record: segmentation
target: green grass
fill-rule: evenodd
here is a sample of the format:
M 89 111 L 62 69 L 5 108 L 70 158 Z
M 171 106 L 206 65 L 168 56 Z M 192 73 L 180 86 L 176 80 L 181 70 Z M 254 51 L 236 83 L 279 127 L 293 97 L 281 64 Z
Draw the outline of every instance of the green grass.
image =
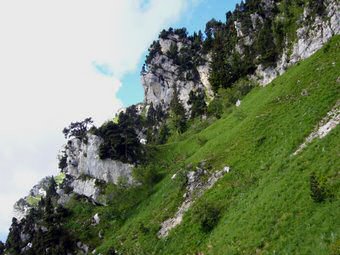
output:
M 255 88 L 243 99 L 241 107 L 235 108 L 221 119 L 209 125 L 197 123 L 183 135 L 172 139 L 169 143 L 158 147 L 153 163 L 158 165 L 165 177 L 145 195 L 141 201 L 129 207 L 128 217 L 121 222 L 106 216 L 114 211 L 114 207 L 97 207 L 83 202 L 73 201 L 70 207 L 74 213 L 67 224 L 81 239 L 103 254 L 112 246 L 124 254 L 196 254 L 200 251 L 204 254 L 339 254 L 340 234 L 339 170 L 340 162 L 340 128 L 338 127 L 323 139 L 317 139 L 297 156 L 291 155 L 319 122 L 340 98 L 340 85 L 337 81 L 340 70 L 340 37 L 338 36 L 312 57 L 290 68 L 286 73 L 264 88 Z M 188 164 L 196 164 L 206 159 L 216 171 L 227 164 L 233 170 L 202 196 L 185 215 L 182 224 L 172 230 L 166 239 L 158 239 L 156 235 L 162 221 L 174 215 L 183 198 L 184 187 L 182 178 L 171 180 L 171 176 L 177 172 L 183 172 Z M 207 203 L 217 204 L 221 209 L 221 216 L 216 227 L 208 233 L 202 231 L 194 214 Z M 316 203 L 311 199 L 309 178 L 313 172 L 331 195 L 325 202 Z M 95 227 L 84 223 L 97 212 L 107 218 Z M 103 239 L 98 238 L 98 231 L 105 233 Z M 302 90 L 308 90 L 308 96 L 302 96 Z

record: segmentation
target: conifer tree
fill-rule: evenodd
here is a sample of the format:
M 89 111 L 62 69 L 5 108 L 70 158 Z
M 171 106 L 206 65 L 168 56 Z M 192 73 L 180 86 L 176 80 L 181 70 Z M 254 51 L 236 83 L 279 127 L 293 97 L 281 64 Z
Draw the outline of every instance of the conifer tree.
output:
M 205 100 L 205 94 L 203 90 L 201 89 L 196 90 L 198 91 L 191 91 L 189 95 L 189 97 L 188 104 L 191 105 L 191 118 L 202 117 L 207 111 L 207 106 Z
M 180 133 L 182 133 L 185 131 L 186 127 L 186 121 L 185 110 L 179 98 L 179 95 L 176 84 L 175 86 L 174 84 L 173 91 L 173 97 L 170 103 L 170 115 L 172 124 L 174 129 Z

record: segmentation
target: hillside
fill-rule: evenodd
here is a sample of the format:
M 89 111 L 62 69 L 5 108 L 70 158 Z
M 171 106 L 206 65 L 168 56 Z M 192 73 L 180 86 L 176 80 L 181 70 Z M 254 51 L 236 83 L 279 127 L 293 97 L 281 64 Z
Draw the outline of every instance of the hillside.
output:
M 198 122 L 188 131 L 168 144 L 157 147 L 156 159 L 157 169 L 163 174 L 163 178 L 137 206 L 130 207 L 128 219 L 117 226 L 110 216 L 112 208 L 104 207 L 100 208 L 84 203 L 71 207 L 74 213 L 70 220 L 70 226 L 77 233 L 89 232 L 83 238 L 86 243 L 90 235 L 98 252 L 104 252 L 110 247 L 115 247 L 123 254 L 329 254 L 337 254 L 339 250 L 339 188 L 340 182 L 338 174 L 340 144 L 338 127 L 323 139 L 316 139 L 295 157 L 293 153 L 318 124 L 321 119 L 337 104 L 337 114 L 339 114 L 339 83 L 340 57 L 339 52 L 340 38 L 336 37 L 313 57 L 296 65 L 265 88 L 257 88 L 245 97 L 240 107 L 235 107 L 221 119 L 211 124 Z M 185 215 L 181 224 L 170 232 L 169 236 L 158 240 L 157 235 L 161 222 L 173 215 L 183 199 L 184 189 L 183 180 L 171 179 L 174 173 L 184 172 L 203 161 L 208 162 L 210 171 L 221 169 L 225 166 L 230 166 L 231 171 L 210 190 L 197 200 Z M 211 232 L 206 233 L 200 229 L 200 215 L 204 214 L 206 205 L 217 207 L 219 212 L 219 221 Z M 311 197 L 310 178 L 313 174 L 329 193 L 323 202 L 314 202 Z M 102 215 L 102 223 L 93 228 L 81 223 L 97 213 Z M 104 240 L 97 239 L 97 233 L 102 230 L 104 234 Z
M 144 102 L 126 109 L 100 127 L 94 127 L 90 118 L 82 122 L 71 123 L 63 132 L 67 141 L 59 156 L 60 175 L 53 177 L 46 177 L 31 190 L 28 196 L 15 203 L 15 216 L 6 245 L 0 247 L 0 254 L 12 255 L 55 254 L 200 254 L 340 254 L 340 180 L 339 175 L 340 153 L 340 46 L 339 5 L 336 1 L 278 1 L 250 0 L 238 6 L 233 13 L 227 13 L 227 22 L 209 21 L 204 37 L 200 31 L 189 37 L 185 29 L 171 29 L 162 31 L 158 39 L 151 46 L 141 73 L 145 94 Z

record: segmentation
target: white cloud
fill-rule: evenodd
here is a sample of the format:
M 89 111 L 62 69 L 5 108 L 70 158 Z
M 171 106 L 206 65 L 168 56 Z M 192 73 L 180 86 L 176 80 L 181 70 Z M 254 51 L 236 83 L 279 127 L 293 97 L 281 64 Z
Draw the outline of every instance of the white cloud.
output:
M 186 8 L 198 0 L 175 0 L 168 1 L 160 0 L 150 0 L 144 5 L 145 1 L 137 0 L 104 0 L 100 1 L 88 0 L 0 0 L 0 108 L 1 119 L 0 134 L 0 203 L 0 232 L 6 231 L 10 223 L 12 206 L 15 201 L 26 194 L 31 187 L 41 178 L 56 172 L 56 153 L 62 142 L 61 129 L 72 121 L 91 116 L 99 123 L 113 116 L 114 112 L 123 105 L 115 95 L 122 85 L 120 80 L 125 73 L 136 70 L 138 62 L 146 48 L 162 28 L 170 25 L 177 20 Z

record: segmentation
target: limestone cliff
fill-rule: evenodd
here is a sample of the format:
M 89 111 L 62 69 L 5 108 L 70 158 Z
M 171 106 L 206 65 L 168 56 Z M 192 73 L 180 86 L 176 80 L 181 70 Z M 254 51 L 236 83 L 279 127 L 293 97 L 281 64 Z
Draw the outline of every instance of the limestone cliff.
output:
M 207 98 L 211 98 L 213 94 L 209 81 L 209 63 L 210 59 L 209 55 L 203 55 L 200 51 L 192 52 L 191 49 L 193 45 L 192 41 L 186 37 L 181 37 L 174 33 L 170 33 L 159 40 L 158 42 L 150 47 L 150 51 L 155 53 L 147 64 L 141 75 L 141 81 L 145 92 L 144 103 L 147 105 L 153 103 L 154 106 L 161 104 L 164 110 L 168 110 L 173 94 L 174 85 L 176 86 L 179 93 L 179 97 L 187 111 L 191 107 L 186 103 L 189 99 L 189 93 L 193 90 L 201 88 L 206 91 Z M 183 63 L 177 60 L 178 58 L 188 62 L 193 62 L 198 59 L 200 59 L 191 65 L 183 68 Z M 187 54 L 193 54 L 188 57 Z
M 101 204 L 105 203 L 105 199 L 100 198 L 102 191 L 100 187 L 100 182 L 117 184 L 120 180 L 124 180 L 128 183 L 132 183 L 132 173 L 133 165 L 109 159 L 101 160 L 98 153 L 99 147 L 102 142 L 102 138 L 88 133 L 86 142 L 76 138 L 70 139 L 64 147 L 65 154 L 58 157 L 66 156 L 67 165 L 58 176 L 54 177 L 57 183 L 57 192 L 59 196 L 58 203 L 62 205 L 68 202 L 72 194 L 76 194 L 85 196 L 94 202 Z M 38 205 L 40 199 L 46 196 L 46 192 L 52 177 L 47 177 L 42 179 L 39 183 L 32 188 L 28 196 L 19 200 L 14 206 L 14 216 L 19 220 L 23 219 L 31 209 Z

